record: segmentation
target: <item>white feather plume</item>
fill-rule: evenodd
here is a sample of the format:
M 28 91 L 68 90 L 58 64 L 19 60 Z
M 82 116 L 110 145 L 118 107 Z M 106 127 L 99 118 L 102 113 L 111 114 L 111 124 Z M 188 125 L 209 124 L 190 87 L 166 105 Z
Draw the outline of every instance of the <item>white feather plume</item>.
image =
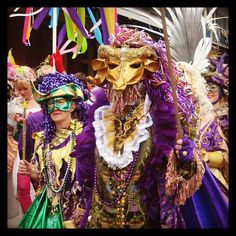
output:
M 193 56 L 193 61 L 192 65 L 197 69 L 198 69 L 200 73 L 206 72 L 207 68 L 210 64 L 209 59 L 208 61 L 207 56 L 211 49 L 212 45 L 212 39 L 207 37 L 205 38 L 201 38 L 195 50 L 194 57 Z
M 214 35 L 217 41 L 218 40 L 218 36 L 217 32 L 221 29 L 217 24 L 212 22 L 214 19 L 212 17 L 217 8 L 212 8 L 206 16 L 203 16 L 204 8 L 194 7 L 196 8 L 166 8 L 169 15 L 166 19 L 167 30 L 171 51 L 171 55 L 174 61 L 183 61 L 191 64 L 197 69 L 201 72 L 205 71 L 209 65 L 209 61 L 207 58 L 212 46 L 212 32 Z M 151 16 L 140 11 L 139 13 L 152 21 L 156 23 L 157 27 L 162 29 L 162 25 L 160 20 Z M 158 8 L 152 7 L 158 15 L 161 16 L 161 12 Z

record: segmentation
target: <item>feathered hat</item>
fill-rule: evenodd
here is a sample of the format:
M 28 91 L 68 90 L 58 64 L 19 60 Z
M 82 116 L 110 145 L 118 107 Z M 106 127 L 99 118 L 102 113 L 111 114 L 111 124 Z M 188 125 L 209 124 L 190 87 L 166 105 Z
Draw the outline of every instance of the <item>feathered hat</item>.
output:
M 215 71 L 210 71 L 207 73 L 203 74 L 203 75 L 207 82 L 211 82 L 216 84 L 226 90 L 228 90 L 229 83 L 228 79 L 224 74 L 225 71 L 228 66 L 228 65 L 225 66 L 224 62 L 225 58 L 227 55 L 226 51 L 225 53 L 222 54 L 219 60 L 211 60 L 211 62 L 214 66 L 215 67 Z

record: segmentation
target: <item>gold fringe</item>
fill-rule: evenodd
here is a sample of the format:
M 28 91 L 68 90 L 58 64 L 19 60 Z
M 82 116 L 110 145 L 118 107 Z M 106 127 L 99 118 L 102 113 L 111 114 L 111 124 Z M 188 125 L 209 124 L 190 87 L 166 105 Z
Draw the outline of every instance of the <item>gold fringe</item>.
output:
M 168 160 L 166 176 L 165 189 L 167 195 L 171 196 L 175 195 L 174 202 L 177 205 L 184 205 L 186 200 L 192 195 L 193 195 L 196 190 L 198 190 L 201 185 L 203 176 L 205 171 L 205 169 L 201 160 L 201 155 L 199 151 L 195 149 L 194 150 L 194 162 L 195 160 L 197 166 L 196 173 L 188 180 L 184 179 L 182 176 L 178 175 L 176 168 L 176 155 L 175 157 L 173 150 L 170 154 Z

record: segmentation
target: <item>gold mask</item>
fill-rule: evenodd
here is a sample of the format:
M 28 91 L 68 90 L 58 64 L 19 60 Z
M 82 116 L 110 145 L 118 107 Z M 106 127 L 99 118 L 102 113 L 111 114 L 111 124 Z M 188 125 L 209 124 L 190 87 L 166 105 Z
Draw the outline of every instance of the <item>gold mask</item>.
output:
M 142 80 L 145 69 L 151 72 L 155 72 L 158 67 L 157 55 L 153 49 L 147 45 L 143 46 L 139 48 L 125 48 L 127 47 L 119 48 L 113 48 L 107 45 L 101 45 L 98 50 L 98 56 L 99 58 L 92 61 L 92 66 L 95 71 L 97 71 L 95 78 L 89 76 L 88 79 L 94 83 L 94 84 L 99 85 L 103 83 L 105 79 L 112 84 L 112 88 L 115 90 L 119 90 L 123 91 L 129 85 L 135 84 L 141 80 Z

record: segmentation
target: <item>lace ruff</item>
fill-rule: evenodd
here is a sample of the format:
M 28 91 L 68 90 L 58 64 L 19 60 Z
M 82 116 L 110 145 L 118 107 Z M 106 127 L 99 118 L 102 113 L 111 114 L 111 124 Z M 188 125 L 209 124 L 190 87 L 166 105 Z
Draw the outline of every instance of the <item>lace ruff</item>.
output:
M 114 169 L 118 168 L 121 169 L 129 165 L 133 161 L 133 157 L 132 152 L 135 151 L 135 152 L 139 150 L 140 143 L 148 139 L 149 137 L 149 133 L 147 130 L 153 123 L 152 119 L 148 111 L 150 107 L 150 100 L 147 94 L 146 96 L 144 106 L 144 116 L 142 121 L 138 124 L 136 128 L 137 134 L 133 141 L 129 143 L 124 144 L 124 150 L 122 154 L 119 153 L 117 154 L 108 149 L 105 137 L 106 137 L 106 131 L 103 118 L 106 111 L 111 109 L 111 106 L 106 105 L 99 108 L 95 111 L 94 118 L 95 118 L 93 124 L 95 131 L 96 143 L 99 154 L 105 161 L 109 165 L 107 166 Z

